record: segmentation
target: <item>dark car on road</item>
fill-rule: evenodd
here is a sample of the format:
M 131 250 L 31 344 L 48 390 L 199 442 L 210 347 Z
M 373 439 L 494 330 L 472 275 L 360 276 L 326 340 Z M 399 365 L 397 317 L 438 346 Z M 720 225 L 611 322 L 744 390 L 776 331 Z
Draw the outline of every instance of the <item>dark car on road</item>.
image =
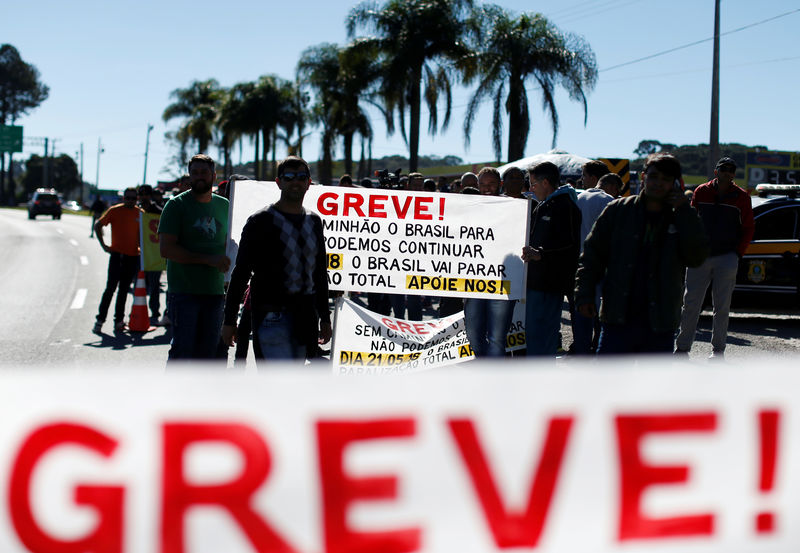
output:
M 800 185 L 757 185 L 758 197 L 753 197 L 753 210 L 755 221 L 755 231 L 753 239 L 739 263 L 735 291 L 740 292 L 766 292 L 776 294 L 792 294 L 795 300 L 799 291 L 800 277 L 800 200 L 796 197 L 800 190 Z
M 55 219 L 60 219 L 62 214 L 62 209 L 61 202 L 56 191 L 51 189 L 37 189 L 32 196 L 28 204 L 28 219 L 35 219 L 37 215 L 50 215 Z

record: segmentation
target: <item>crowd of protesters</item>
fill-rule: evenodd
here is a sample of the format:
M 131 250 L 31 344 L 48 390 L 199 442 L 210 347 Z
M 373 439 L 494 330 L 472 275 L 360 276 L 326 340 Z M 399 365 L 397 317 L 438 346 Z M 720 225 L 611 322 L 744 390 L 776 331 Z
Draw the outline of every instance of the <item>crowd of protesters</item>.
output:
M 503 196 L 530 203 L 529 235 L 520 256 L 527 265 L 525 311 L 526 355 L 551 360 L 565 350 L 560 331 L 563 307 L 566 299 L 572 330 L 572 344 L 566 352 L 578 355 L 638 353 L 687 353 L 693 342 L 698 316 L 707 288 L 712 285 L 714 308 L 713 357 L 724 356 L 729 306 L 738 262 L 753 235 L 753 217 L 748 193 L 733 183 L 736 163 L 723 157 L 716 166 L 715 178 L 698 188 L 694 195 L 685 194 L 680 163 L 671 154 L 659 153 L 646 158 L 639 194 L 620 197 L 624 183 L 599 160 L 585 163 L 578 186 L 563 183 L 558 166 L 544 161 L 528 168 L 510 167 L 502 173 L 486 166 L 476 174 L 468 171 L 455 180 L 427 178 L 419 172 L 403 176 L 384 172 L 377 186 L 399 190 Z M 277 166 L 276 182 L 281 192 L 280 201 L 253 214 L 244 226 L 236 260 L 225 256 L 229 209 L 226 181 L 212 192 L 217 177 L 213 159 L 196 154 L 174 195 L 162 208 L 149 186 L 125 190 L 124 202 L 107 210 L 92 227 L 104 249 L 110 253 L 108 285 L 99 310 L 95 332 L 99 332 L 116 290 L 115 330 L 123 330 L 122 309 L 138 260 L 138 247 L 131 235 L 129 220 L 142 211 L 161 214 L 158 231 L 161 255 L 167 260 L 167 315 L 159 320 L 160 271 L 146 275 L 152 323 L 173 325 L 169 363 L 200 359 L 227 359 L 227 349 L 237 343 L 237 357 L 245 357 L 251 331 L 256 357 L 269 360 L 313 360 L 332 335 L 323 229 L 319 216 L 302 208 L 304 195 L 313 181 L 308 163 L 291 155 Z M 367 302 L 371 311 L 419 321 L 424 314 L 443 317 L 463 310 L 468 340 L 476 357 L 504 357 L 515 301 L 442 297 L 434 307 L 434 297 L 370 293 Z M 339 187 L 376 187 L 370 178 L 356 184 L 350 175 L 341 176 Z M 112 246 L 105 245 L 102 228 L 112 224 Z M 230 286 L 226 289 L 223 275 L 233 266 Z

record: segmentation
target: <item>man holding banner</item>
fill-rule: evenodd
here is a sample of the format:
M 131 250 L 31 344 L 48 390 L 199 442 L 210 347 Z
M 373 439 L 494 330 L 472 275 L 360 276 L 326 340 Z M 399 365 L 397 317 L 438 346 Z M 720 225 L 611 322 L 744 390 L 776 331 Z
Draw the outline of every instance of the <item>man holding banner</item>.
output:
M 230 347 L 236 340 L 236 319 L 246 286 L 250 282 L 250 295 L 257 357 L 274 360 L 304 360 L 317 356 L 318 345 L 330 340 L 332 333 L 328 303 L 327 263 L 322 221 L 318 215 L 303 208 L 303 200 L 311 182 L 309 165 L 302 159 L 291 155 L 278 164 L 276 182 L 281 192 L 279 201 L 250 216 L 242 231 L 238 252 L 226 299 L 222 339 Z
M 506 337 L 511 322 L 515 301 L 504 299 L 467 298 L 464 302 L 464 313 L 467 337 L 473 349 L 475 357 L 504 357 L 506 348 Z M 488 196 L 499 196 L 501 184 L 501 176 L 497 169 L 490 167 L 483 167 L 478 174 L 478 185 L 481 195 Z

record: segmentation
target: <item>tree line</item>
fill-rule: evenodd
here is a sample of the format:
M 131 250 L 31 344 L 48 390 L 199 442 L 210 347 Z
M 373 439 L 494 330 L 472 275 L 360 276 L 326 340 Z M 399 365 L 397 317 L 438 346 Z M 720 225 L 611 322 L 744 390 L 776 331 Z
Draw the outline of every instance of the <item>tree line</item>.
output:
M 40 82 L 39 71 L 35 66 L 24 61 L 15 47 L 9 44 L 1 44 L 0 49 L 0 125 L 14 125 L 18 119 L 40 105 L 49 96 L 49 88 Z M 4 203 L 14 195 L 13 171 L 15 166 L 12 153 L 0 152 L 0 203 Z M 7 156 L 9 171 L 8 176 L 6 170 L 6 160 Z
M 554 98 L 557 86 L 566 90 L 572 100 L 583 104 L 585 119 L 588 112 L 586 95 L 594 88 L 598 76 L 594 52 L 583 38 L 560 30 L 540 13 L 516 14 L 497 5 L 480 5 L 468 0 L 387 0 L 381 4 L 366 0 L 351 9 L 345 22 L 349 42 L 344 45 L 324 43 L 308 47 L 301 55 L 292 79 L 266 74 L 256 80 L 223 87 L 214 79 L 198 80 L 171 92 L 172 101 L 163 112 L 164 122 L 179 118 L 179 128 L 167 136 L 179 146 L 178 163 L 184 163 L 190 151 L 207 152 L 211 146 L 218 147 L 226 176 L 232 172 L 232 151 L 246 137 L 255 142 L 255 178 L 274 177 L 277 144 L 282 144 L 289 153 L 301 155 L 310 128 L 320 128 L 319 183 L 331 183 L 334 149 L 342 147 L 345 172 L 353 173 L 354 146 L 360 147 L 359 178 L 371 172 L 373 130 L 366 106 L 374 106 L 382 113 L 388 134 L 399 131 L 408 147 L 409 171 L 418 170 L 423 101 L 428 110 L 427 131 L 431 136 L 449 127 L 452 109 L 452 89 L 455 82 L 473 88 L 463 125 L 465 145 L 469 144 L 475 118 L 482 101 L 492 100 L 492 142 L 496 159 L 501 160 L 504 118 L 508 120 L 506 153 L 509 161 L 523 157 L 531 125 L 527 85 L 536 85 L 551 123 L 555 147 L 559 124 Z

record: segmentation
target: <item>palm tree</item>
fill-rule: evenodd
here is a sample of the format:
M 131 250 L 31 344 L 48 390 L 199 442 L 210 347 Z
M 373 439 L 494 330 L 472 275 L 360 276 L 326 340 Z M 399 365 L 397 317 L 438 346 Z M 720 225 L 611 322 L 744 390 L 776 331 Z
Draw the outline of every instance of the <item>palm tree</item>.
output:
M 242 91 L 243 83 L 240 83 L 226 90 L 219 109 L 215 126 L 219 134 L 218 142 L 224 161 L 224 173 L 227 178 L 232 172 L 231 151 L 235 143 L 240 140 L 246 133 L 247 125 L 242 116 L 244 95 Z
M 336 85 L 339 72 L 339 48 L 336 44 L 324 43 L 306 49 L 301 55 L 297 68 L 297 74 L 298 80 L 305 82 L 314 90 L 316 99 L 311 112 L 312 121 L 322 127 L 321 149 L 322 153 L 319 166 L 319 181 L 324 184 L 329 184 L 332 180 L 332 150 L 335 142 L 337 117 L 337 96 Z
M 186 146 L 190 141 L 195 141 L 199 153 L 205 153 L 212 140 L 214 127 L 217 118 L 217 114 L 224 96 L 224 92 L 215 79 L 209 79 L 205 81 L 193 81 L 187 89 L 176 89 L 170 94 L 175 101 L 164 110 L 162 117 L 165 122 L 180 116 L 185 120 L 175 135 L 181 147 L 182 154 L 184 154 Z
M 429 109 L 428 131 L 433 136 L 439 127 L 438 104 L 440 97 L 444 95 L 445 113 L 441 125 L 442 131 L 448 126 L 451 109 L 451 87 L 447 63 L 465 57 L 467 51 L 461 39 L 464 28 L 464 19 L 467 10 L 472 4 L 472 0 L 387 0 L 381 7 L 374 1 L 366 0 L 352 9 L 347 19 L 348 34 L 352 39 L 357 29 L 362 28 L 374 35 L 363 40 L 381 53 L 382 70 L 379 94 L 383 103 L 387 129 L 390 134 L 394 132 L 394 115 L 397 110 L 401 132 L 409 147 L 410 171 L 417 170 L 422 97 Z M 404 118 L 407 110 L 409 114 L 409 132 L 407 137 Z
M 380 79 L 381 66 L 376 60 L 378 53 L 369 41 L 357 41 L 339 50 L 339 68 L 336 84 L 338 121 L 337 129 L 342 138 L 344 159 L 345 173 L 353 174 L 353 141 L 356 134 L 362 137 L 362 166 L 363 162 L 364 141 L 368 143 L 371 149 L 373 134 L 369 116 L 361 105 L 362 100 L 374 105 L 375 85 Z
M 509 119 L 508 148 L 508 162 L 523 157 L 530 126 L 526 80 L 531 78 L 540 86 L 545 111 L 550 115 L 553 131 L 552 144 L 555 148 L 558 130 L 558 116 L 555 105 L 554 94 L 556 85 L 561 85 L 569 94 L 570 98 L 583 103 L 585 125 L 588 115 L 586 93 L 593 89 L 597 79 L 597 67 L 594 52 L 582 37 L 561 31 L 539 13 L 523 13 L 516 18 L 499 6 L 489 5 L 475 9 L 468 22 L 470 38 L 479 47 L 474 55 L 463 58 L 460 63 L 466 84 L 478 79 L 478 86 L 469 103 L 464 125 L 465 141 L 468 146 L 471 129 L 481 101 L 486 97 L 493 98 L 493 145 L 497 159 L 501 159 L 501 142 L 502 132 L 501 109 L 505 95 L 505 109 Z

